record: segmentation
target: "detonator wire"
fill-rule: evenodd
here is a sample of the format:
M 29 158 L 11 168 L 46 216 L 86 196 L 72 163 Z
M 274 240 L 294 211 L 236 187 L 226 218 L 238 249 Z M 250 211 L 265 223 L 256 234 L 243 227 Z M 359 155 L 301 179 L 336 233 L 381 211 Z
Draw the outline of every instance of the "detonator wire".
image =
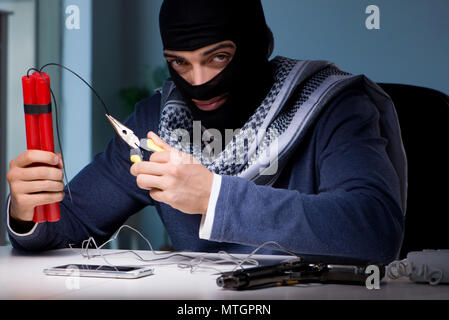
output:
M 249 265 L 256 267 L 260 265 L 258 260 L 252 258 L 255 254 L 263 248 L 270 245 L 276 247 L 281 251 L 295 257 L 297 260 L 302 258 L 274 241 L 269 241 L 260 245 L 244 258 L 240 258 L 230 254 L 225 251 L 218 251 L 218 259 L 215 253 L 204 253 L 195 256 L 190 255 L 186 252 L 173 253 L 169 252 L 159 252 L 155 251 L 149 240 L 140 232 L 134 228 L 128 225 L 122 225 L 108 241 L 98 246 L 94 238 L 90 237 L 81 243 L 81 255 L 85 258 L 92 259 L 100 256 L 107 265 L 115 267 L 105 256 L 122 255 L 128 253 L 134 254 L 137 260 L 146 263 L 145 266 L 153 266 L 176 265 L 181 269 L 190 269 L 191 274 L 200 269 L 209 269 L 214 270 L 222 275 L 223 271 L 214 267 L 208 266 L 203 264 L 225 265 L 228 264 L 234 264 L 235 266 L 233 270 L 244 269 L 244 265 Z M 133 250 L 126 250 L 118 252 L 103 253 L 103 247 L 117 239 L 121 231 L 126 228 L 132 230 L 145 240 L 152 254 L 164 257 L 150 259 L 146 259 Z M 166 262 L 161 264 L 161 261 L 171 259 L 176 257 L 184 259 L 184 261 Z M 92 246 L 97 253 L 90 253 L 89 248 Z M 76 250 L 71 243 L 69 246 L 72 250 Z
M 48 63 L 41 67 L 39 70 L 35 68 L 29 68 L 27 72 L 27 76 L 29 77 L 30 72 L 33 71 L 37 72 L 42 77 L 50 91 L 53 100 L 55 105 L 56 128 L 57 138 L 58 143 L 62 158 L 63 166 L 63 170 L 68 192 L 70 197 L 71 202 L 73 205 L 73 200 L 67 175 L 61 140 L 60 138 L 59 121 L 58 108 L 57 101 L 55 97 L 54 93 L 50 85 L 45 78 L 42 73 L 44 69 L 50 66 L 56 66 L 68 71 L 74 75 L 81 80 L 84 84 L 88 86 L 95 95 L 98 98 L 102 105 L 106 114 L 106 115 L 110 115 L 109 111 L 104 101 L 95 89 L 84 79 L 77 73 L 69 68 L 61 64 L 55 63 Z
M 42 70 L 50 66 L 56 66 L 68 71 L 74 75 L 78 78 L 86 85 L 90 88 L 93 93 L 94 93 L 101 103 L 105 111 L 106 115 L 110 115 L 109 111 L 105 103 L 101 97 L 95 89 L 85 80 L 77 73 L 69 68 L 61 64 L 55 63 L 50 63 L 46 64 L 40 68 L 40 72 L 44 71 Z

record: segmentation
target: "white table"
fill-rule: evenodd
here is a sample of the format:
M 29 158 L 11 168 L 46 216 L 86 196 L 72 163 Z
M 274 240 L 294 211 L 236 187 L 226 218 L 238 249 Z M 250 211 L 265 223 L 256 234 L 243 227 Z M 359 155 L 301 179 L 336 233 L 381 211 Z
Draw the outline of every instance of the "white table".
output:
M 416 284 L 406 279 L 383 281 L 379 290 L 369 290 L 363 286 L 320 284 L 301 285 L 288 287 L 278 287 L 246 291 L 235 291 L 225 290 L 217 286 L 215 281 L 217 277 L 212 270 L 202 270 L 192 274 L 189 270 L 179 268 L 175 265 L 167 266 L 156 266 L 154 275 L 138 279 L 129 280 L 123 279 L 78 278 L 78 283 L 66 277 L 44 275 L 42 269 L 59 265 L 80 263 L 95 264 L 105 264 L 101 258 L 86 259 L 81 256 L 79 250 L 65 249 L 45 252 L 37 254 L 23 254 L 9 247 L 0 247 L 0 299 L 55 299 L 59 300 L 68 299 L 127 299 L 218 300 L 259 300 L 358 299 L 433 299 L 449 299 L 449 285 L 432 286 L 424 284 Z M 108 260 L 117 265 L 131 265 L 142 264 L 130 254 L 111 256 Z M 285 260 L 285 256 L 259 256 L 254 256 L 263 263 Z M 136 251 L 150 260 L 153 256 L 152 252 L 143 251 Z

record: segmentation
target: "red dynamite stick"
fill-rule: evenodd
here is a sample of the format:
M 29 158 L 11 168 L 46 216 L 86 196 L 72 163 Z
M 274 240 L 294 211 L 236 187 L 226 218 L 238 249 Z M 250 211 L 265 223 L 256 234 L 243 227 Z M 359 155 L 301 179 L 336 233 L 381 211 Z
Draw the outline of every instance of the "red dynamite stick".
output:
M 36 72 L 30 77 L 26 76 L 22 78 L 24 95 L 25 115 L 27 138 L 27 145 L 28 149 L 33 149 L 54 152 L 54 145 L 53 126 L 51 109 L 50 80 L 49 76 L 44 73 L 40 74 Z M 57 222 L 60 218 L 60 210 L 59 203 L 54 203 L 36 207 L 33 220 L 36 222 L 46 222 L 44 221 Z M 41 77 L 44 76 L 45 80 Z

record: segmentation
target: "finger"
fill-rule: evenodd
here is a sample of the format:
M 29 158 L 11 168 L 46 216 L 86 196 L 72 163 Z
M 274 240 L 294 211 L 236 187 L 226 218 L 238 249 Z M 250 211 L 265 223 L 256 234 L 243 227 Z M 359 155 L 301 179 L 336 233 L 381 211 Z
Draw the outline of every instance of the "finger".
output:
M 55 153 L 38 150 L 27 150 L 11 161 L 10 167 L 26 167 L 34 163 L 41 163 L 51 165 L 59 165 L 60 157 Z
M 60 158 L 58 164 L 58 166 L 61 170 L 64 166 L 63 159 L 62 157 L 62 154 L 58 152 L 54 153 Z
M 165 189 L 165 185 L 164 180 L 162 177 L 158 176 L 142 174 L 140 174 L 136 177 L 136 181 L 139 188 L 146 190 L 150 190 L 153 188 L 161 189 L 161 190 Z
M 160 176 L 164 174 L 166 170 L 164 168 L 166 165 L 156 162 L 151 162 L 145 161 L 143 162 L 136 163 L 131 167 L 130 171 L 133 176 L 136 176 L 140 174 L 146 174 Z
M 39 206 L 47 204 L 57 203 L 62 201 L 65 197 L 65 193 L 63 192 L 41 192 L 43 193 L 30 194 L 24 195 L 24 200 L 25 198 L 27 202 L 31 203 L 35 206 Z
M 147 135 L 148 138 L 153 140 L 155 143 L 157 145 L 161 147 L 166 151 L 170 151 L 172 148 L 171 146 L 161 139 L 158 135 L 151 131 L 150 130 Z
M 156 152 L 151 155 L 149 160 L 151 161 L 149 162 L 163 163 L 167 163 L 170 161 L 171 153 L 170 151 L 165 151 L 163 152 Z
M 40 180 L 44 180 L 63 181 L 63 171 L 60 169 L 52 167 L 30 167 L 28 168 L 17 168 L 16 173 L 17 180 L 29 181 Z
M 43 192 L 62 192 L 64 189 L 64 183 L 60 181 L 44 180 L 38 180 L 36 181 L 26 181 L 28 182 L 20 181 L 15 183 L 14 188 L 16 193 L 30 194 L 34 193 Z

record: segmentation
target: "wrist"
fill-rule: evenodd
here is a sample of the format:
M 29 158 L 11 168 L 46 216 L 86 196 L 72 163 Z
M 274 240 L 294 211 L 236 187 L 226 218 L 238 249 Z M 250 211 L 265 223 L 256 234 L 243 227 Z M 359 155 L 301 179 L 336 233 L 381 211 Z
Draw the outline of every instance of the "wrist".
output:
M 12 213 L 12 208 L 13 206 L 12 201 L 12 197 L 10 196 L 7 201 L 7 224 L 9 231 L 13 234 L 17 236 L 26 236 L 32 233 L 34 230 L 37 224 L 32 221 L 25 221 L 15 217 Z M 34 210 L 32 210 L 33 212 L 34 214 Z
M 208 210 L 211 193 L 213 185 L 214 178 L 214 174 L 208 171 L 207 179 L 206 184 L 206 190 L 204 194 L 204 198 L 201 213 L 202 215 L 206 215 Z
M 215 211 L 218 199 L 220 193 L 222 177 L 217 174 L 213 174 L 213 181 L 209 199 L 208 200 L 208 206 L 206 214 L 202 216 L 199 233 L 199 238 L 206 240 L 210 240 L 211 238 L 212 230 L 215 218 Z
M 21 211 L 17 207 L 16 200 L 15 202 L 13 197 L 12 195 L 10 199 L 9 214 L 10 218 L 19 223 L 28 223 L 33 222 L 32 219 L 33 218 L 26 220 L 28 219 L 23 219 L 23 217 L 28 217 L 26 216 L 33 217 L 34 213 L 34 209 L 31 209 L 31 213 L 29 214 L 21 214 Z

